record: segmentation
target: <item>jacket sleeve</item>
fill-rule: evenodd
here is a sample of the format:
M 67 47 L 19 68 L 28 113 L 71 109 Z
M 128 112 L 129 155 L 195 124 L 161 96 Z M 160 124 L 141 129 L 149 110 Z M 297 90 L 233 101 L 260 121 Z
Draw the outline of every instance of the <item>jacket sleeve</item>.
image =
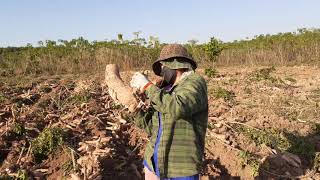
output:
M 152 85 L 146 90 L 146 94 L 153 104 L 153 108 L 158 111 L 164 113 L 168 113 L 178 118 L 181 117 L 191 116 L 193 114 L 203 110 L 203 109 L 207 108 L 207 89 L 205 81 L 203 79 L 195 80 L 188 79 L 183 82 L 176 87 L 177 89 L 176 91 L 169 93 L 153 85 Z
M 146 111 L 140 110 L 135 114 L 133 118 L 130 118 L 130 121 L 134 123 L 134 124 L 140 128 L 145 130 L 150 136 L 151 132 L 151 126 L 152 116 L 154 112 L 154 109 L 152 108 L 150 108 Z

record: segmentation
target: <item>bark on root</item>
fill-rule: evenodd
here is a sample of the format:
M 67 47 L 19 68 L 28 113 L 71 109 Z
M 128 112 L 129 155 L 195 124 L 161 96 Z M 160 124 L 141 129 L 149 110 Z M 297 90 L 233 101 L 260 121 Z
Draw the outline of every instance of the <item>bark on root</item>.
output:
M 105 75 L 105 81 L 109 89 L 109 92 L 112 98 L 116 101 L 117 101 L 129 109 L 130 113 L 135 111 L 138 104 L 138 100 L 134 97 L 132 88 L 124 83 L 120 76 L 119 69 L 118 65 L 114 64 L 110 64 L 106 66 Z

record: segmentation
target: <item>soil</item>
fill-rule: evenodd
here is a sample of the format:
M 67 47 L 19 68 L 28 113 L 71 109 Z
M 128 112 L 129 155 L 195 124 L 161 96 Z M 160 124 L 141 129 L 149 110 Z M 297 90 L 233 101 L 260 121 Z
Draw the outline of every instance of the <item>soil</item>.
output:
M 92 75 L 69 75 L 45 77 L 26 77 L 20 80 L 12 79 L 1 79 L 0 90 L 0 175 L 18 176 L 24 170 L 24 175 L 31 179 L 81 179 L 85 176 L 89 179 L 144 179 L 142 162 L 144 150 L 148 138 L 145 132 L 135 126 L 127 119 L 123 115 L 128 113 L 124 107 L 117 104 L 112 100 L 103 81 L 103 73 Z M 320 121 L 319 105 L 320 101 L 320 69 L 316 67 L 298 66 L 294 67 L 278 67 L 268 76 L 273 78 L 260 80 L 254 79 L 254 73 L 258 70 L 267 67 L 218 67 L 219 74 L 214 77 L 208 77 L 204 75 L 203 70 L 198 71 L 207 79 L 209 99 L 209 123 L 207 133 L 205 159 L 203 166 L 202 179 L 292 179 L 296 178 L 305 179 L 320 179 L 319 171 L 314 168 L 317 164 L 313 159 L 320 150 L 320 129 L 317 125 Z M 39 162 L 36 162 L 32 150 L 32 142 L 46 128 L 62 128 L 64 144 Z M 275 145 L 266 143 L 259 143 L 261 139 L 252 139 L 238 127 L 244 127 L 255 130 L 261 134 L 266 130 L 273 130 L 280 133 L 281 138 L 290 137 L 288 142 L 291 147 L 284 150 Z M 216 90 L 218 86 L 233 93 L 233 97 L 229 98 L 221 98 L 216 95 Z M 128 83 L 133 72 L 126 72 L 121 74 L 124 81 Z M 294 140 L 303 144 L 305 149 L 294 145 Z

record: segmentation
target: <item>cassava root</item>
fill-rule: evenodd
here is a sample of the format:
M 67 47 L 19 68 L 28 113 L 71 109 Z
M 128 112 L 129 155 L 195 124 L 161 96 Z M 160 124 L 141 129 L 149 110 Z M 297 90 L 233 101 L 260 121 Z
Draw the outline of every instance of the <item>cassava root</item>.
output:
M 114 64 L 109 64 L 106 66 L 105 73 L 105 82 L 108 87 L 110 96 L 116 101 L 128 108 L 130 112 L 134 112 L 138 106 L 138 102 L 136 98 L 134 97 L 132 88 L 125 84 L 121 78 L 120 76 L 119 69 L 118 65 Z

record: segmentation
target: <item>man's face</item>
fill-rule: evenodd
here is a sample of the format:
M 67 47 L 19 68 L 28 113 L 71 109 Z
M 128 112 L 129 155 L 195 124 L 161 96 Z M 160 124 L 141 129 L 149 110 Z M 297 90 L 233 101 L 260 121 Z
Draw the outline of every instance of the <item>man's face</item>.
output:
M 161 68 L 161 72 L 160 74 L 163 78 L 164 82 L 168 83 L 169 84 L 173 85 L 176 79 L 177 74 L 176 70 L 172 69 L 169 68 L 169 67 L 162 65 Z

